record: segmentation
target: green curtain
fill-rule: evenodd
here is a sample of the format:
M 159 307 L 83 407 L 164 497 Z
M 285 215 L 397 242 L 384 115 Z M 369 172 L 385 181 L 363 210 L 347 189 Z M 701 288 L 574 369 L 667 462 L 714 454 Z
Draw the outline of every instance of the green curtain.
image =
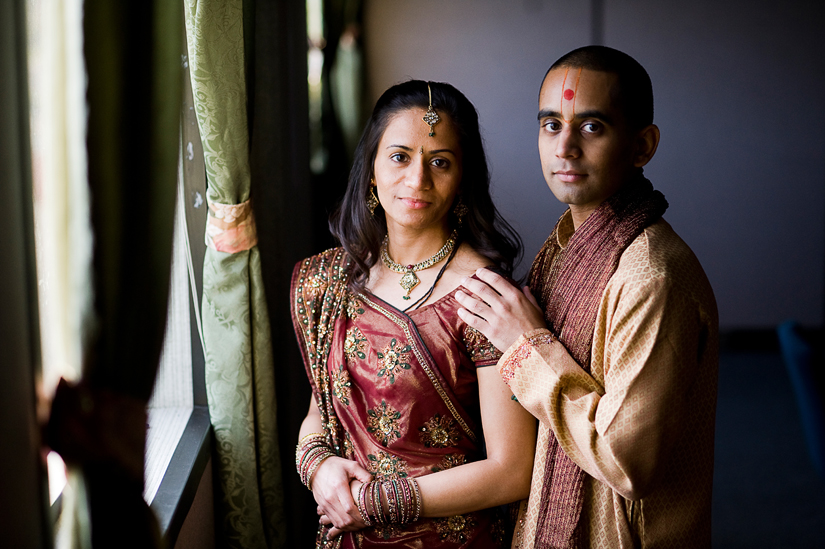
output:
M 146 407 L 155 381 L 164 334 L 173 234 L 179 142 L 180 54 L 182 46 L 182 7 L 162 0 L 146 2 L 111 2 L 107 0 L 85 0 L 83 11 L 84 54 L 87 72 L 87 152 L 93 238 L 93 266 L 94 322 L 84 348 L 83 377 L 76 387 L 61 383 L 54 398 L 47 434 L 47 443 L 61 454 L 69 466 L 77 500 L 63 523 L 73 530 L 61 540 L 73 547 L 156 547 L 161 545 L 156 519 L 143 499 L 143 473 L 146 427 Z
M 260 254 L 256 246 L 230 254 L 209 246 L 204 261 L 202 313 L 206 355 L 206 382 L 210 416 L 215 434 L 219 483 L 217 487 L 218 529 L 226 546 L 244 548 L 282 547 L 284 542 L 283 495 L 275 409 L 275 378 L 270 327 L 261 273 Z M 191 78 L 196 111 L 204 152 L 208 184 L 209 215 L 214 217 L 214 204 L 233 205 L 247 202 L 250 193 L 249 143 L 244 41 L 244 0 L 186 0 L 186 27 Z

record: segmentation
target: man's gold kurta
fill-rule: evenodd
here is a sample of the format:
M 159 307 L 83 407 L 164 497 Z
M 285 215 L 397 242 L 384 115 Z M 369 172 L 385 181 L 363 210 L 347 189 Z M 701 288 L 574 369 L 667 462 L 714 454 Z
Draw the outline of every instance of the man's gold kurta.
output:
M 654 547 L 660 548 L 710 547 L 713 449 L 718 357 L 718 324 L 716 304 L 710 285 L 695 255 L 663 219 L 642 231 L 622 255 L 618 266 L 602 294 L 593 338 L 591 374 L 586 374 L 547 329 L 530 331 L 517 340 L 498 361 L 499 370 L 522 405 L 541 421 L 529 502 L 514 543 L 533 549 L 540 496 L 545 478 L 545 454 L 551 428 L 566 454 L 588 474 L 584 487 L 583 532 L 586 545 L 593 548 Z M 574 231 L 569 210 L 558 227 L 559 244 L 564 247 Z

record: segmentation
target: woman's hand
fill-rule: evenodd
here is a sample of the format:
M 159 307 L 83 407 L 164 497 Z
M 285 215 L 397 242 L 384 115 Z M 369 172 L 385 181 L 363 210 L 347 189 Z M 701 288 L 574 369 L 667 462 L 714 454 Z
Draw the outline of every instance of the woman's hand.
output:
M 354 531 L 359 530 L 367 526 L 364 522 L 357 508 L 357 499 L 360 488 L 364 483 L 359 480 L 353 480 L 350 485 L 351 496 L 356 505 L 357 520 L 351 526 L 346 528 L 342 527 L 334 526 L 330 529 L 327 535 L 328 539 L 333 539 L 345 531 Z M 328 526 L 332 525 L 331 519 L 325 514 L 321 514 L 319 522 Z M 320 506 L 319 508 L 319 515 L 320 513 Z
M 315 499 L 318 506 L 317 510 L 320 517 L 319 523 L 333 526 L 328 534 L 328 538 L 334 538 L 342 532 L 358 530 L 366 526 L 362 519 L 355 501 L 360 484 L 371 481 L 371 474 L 356 462 L 338 457 L 328 457 L 318 468 L 310 480 L 310 485 Z

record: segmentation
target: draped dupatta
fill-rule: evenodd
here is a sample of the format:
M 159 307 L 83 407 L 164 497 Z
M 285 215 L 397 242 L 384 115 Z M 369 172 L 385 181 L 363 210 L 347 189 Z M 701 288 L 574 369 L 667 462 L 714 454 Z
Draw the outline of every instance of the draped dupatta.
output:
M 326 366 L 334 335 L 332 328 L 344 310 L 349 261 L 343 249 L 336 249 L 304 260 L 294 271 L 292 282 L 292 302 L 291 313 L 307 371 L 311 381 L 328 444 L 341 456 L 343 436 L 331 399 L 330 380 Z

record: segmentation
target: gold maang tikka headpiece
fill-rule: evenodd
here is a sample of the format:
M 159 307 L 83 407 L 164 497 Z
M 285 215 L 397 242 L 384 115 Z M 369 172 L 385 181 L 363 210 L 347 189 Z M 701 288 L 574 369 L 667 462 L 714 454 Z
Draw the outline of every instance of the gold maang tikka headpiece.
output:
M 429 102 L 428 110 L 422 120 L 429 125 L 430 129 L 429 136 L 432 137 L 434 136 L 434 131 L 433 126 L 439 122 L 440 118 L 434 109 L 432 103 L 432 95 L 430 85 L 429 81 L 427 84 L 428 88 Z

